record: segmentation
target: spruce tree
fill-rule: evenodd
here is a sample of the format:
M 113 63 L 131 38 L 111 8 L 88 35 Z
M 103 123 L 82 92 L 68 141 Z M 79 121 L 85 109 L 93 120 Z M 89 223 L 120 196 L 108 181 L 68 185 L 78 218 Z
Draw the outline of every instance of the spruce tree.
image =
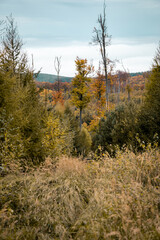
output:
M 152 69 L 151 73 L 148 79 L 148 82 L 146 88 L 145 99 L 142 108 L 139 121 L 140 127 L 140 133 L 142 137 L 142 139 L 146 142 L 158 141 L 160 144 L 160 43 L 157 49 L 156 56 L 154 57 Z M 154 138 L 156 137 L 157 139 Z
M 23 53 L 22 50 L 23 43 L 19 36 L 17 27 L 14 18 L 11 16 L 7 17 L 6 30 L 4 36 L 3 34 L 2 50 L 0 54 L 0 82 L 2 89 L 0 92 L 0 114 L 2 138 L 1 139 L 1 154 L 4 160 L 4 155 L 11 156 L 9 161 L 13 158 L 22 158 L 30 161 L 36 164 L 44 159 L 44 154 L 42 144 L 42 117 L 43 110 L 41 105 L 40 105 L 37 91 L 33 75 L 34 75 L 33 71 L 29 69 L 26 54 Z
M 2 43 L 3 51 L 3 58 L 0 60 L 2 61 L 4 70 L 11 73 L 12 75 L 19 74 L 19 75 L 26 71 L 26 67 L 27 61 L 26 54 L 24 53 L 22 53 L 22 49 L 23 43 L 19 35 L 18 31 L 17 26 L 13 17 L 10 15 L 6 20 L 6 26 L 4 34 Z

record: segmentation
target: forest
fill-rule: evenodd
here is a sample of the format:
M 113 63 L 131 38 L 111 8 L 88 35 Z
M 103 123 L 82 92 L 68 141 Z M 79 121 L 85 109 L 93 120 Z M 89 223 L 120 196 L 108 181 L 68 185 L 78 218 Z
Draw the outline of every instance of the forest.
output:
M 40 82 L 36 80 L 39 73 L 34 71 L 34 63 L 30 66 L 27 55 L 23 50 L 23 42 L 19 35 L 17 26 L 14 17 L 8 16 L 5 24 L 1 21 L 0 75 L 0 240 L 46 240 L 55 239 L 68 240 L 75 239 L 79 240 L 132 239 L 143 240 L 160 239 L 160 153 L 159 149 L 160 141 L 160 44 L 157 48 L 151 71 L 131 75 L 124 67 L 124 71 L 115 70 L 115 63 L 107 58 L 105 54 L 107 43 L 101 44 L 101 36 L 110 37 L 106 34 L 102 35 L 100 30 L 95 28 L 93 41 L 99 45 L 102 56 L 102 61 L 97 69 L 85 59 L 77 57 L 75 61 L 76 75 L 68 82 L 61 81 L 60 73 L 61 57 L 55 57 L 55 68 L 57 72 L 57 78 L 55 82 Z M 98 18 L 98 23 L 105 24 L 105 13 Z

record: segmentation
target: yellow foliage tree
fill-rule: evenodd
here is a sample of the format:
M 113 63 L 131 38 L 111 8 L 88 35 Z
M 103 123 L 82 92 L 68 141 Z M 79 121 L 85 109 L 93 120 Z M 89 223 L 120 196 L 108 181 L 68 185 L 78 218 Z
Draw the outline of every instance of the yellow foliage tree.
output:
M 73 133 L 74 132 L 70 131 L 70 127 L 69 122 L 65 122 L 60 119 L 60 116 L 58 116 L 50 114 L 48 117 L 46 124 L 46 128 L 45 135 L 43 142 L 44 145 L 47 151 L 47 155 L 51 156 L 52 157 L 57 157 L 61 155 L 62 154 L 68 154 L 72 151 L 73 143 Z
M 73 78 L 72 83 L 72 90 L 71 92 L 72 96 L 71 100 L 74 105 L 80 110 L 80 129 L 82 125 L 82 110 L 86 107 L 90 100 L 90 95 L 89 88 L 88 84 L 91 80 L 88 76 L 91 72 L 93 69 L 93 67 L 87 64 L 87 60 L 85 59 L 81 59 L 77 57 L 77 58 L 75 61 L 77 73 L 75 77 Z

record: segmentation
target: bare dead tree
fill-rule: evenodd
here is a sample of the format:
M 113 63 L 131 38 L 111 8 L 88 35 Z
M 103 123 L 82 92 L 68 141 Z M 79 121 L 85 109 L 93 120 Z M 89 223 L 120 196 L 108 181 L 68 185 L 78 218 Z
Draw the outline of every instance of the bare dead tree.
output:
M 33 54 L 31 54 L 32 62 L 32 71 L 34 71 L 34 59 Z
M 107 67 L 109 63 L 108 55 L 107 52 L 107 48 L 110 44 L 111 40 L 111 36 L 108 35 L 106 19 L 106 4 L 104 0 L 103 10 L 103 14 L 100 14 L 98 17 L 98 28 L 95 27 L 93 31 L 94 36 L 93 37 L 92 41 L 95 45 L 99 45 L 104 69 L 105 76 L 106 88 L 106 109 L 109 110 L 109 89 L 108 74 Z
M 37 71 L 35 73 L 34 64 L 34 57 L 32 53 L 31 55 L 31 70 L 33 73 L 33 77 L 36 78 L 37 78 L 40 73 L 41 73 L 42 67 Z
M 117 74 L 118 76 L 118 85 L 117 98 L 117 103 L 119 106 L 120 94 L 120 86 L 121 88 L 120 81 L 120 74 L 121 74 L 119 70 Z
M 57 75 L 58 91 L 59 93 L 60 90 L 60 77 L 59 73 L 60 75 L 61 65 L 61 57 L 57 57 L 56 55 L 54 62 L 54 65 Z
M 130 84 L 130 79 L 131 77 L 128 69 L 126 70 L 124 66 L 122 60 L 121 63 L 125 73 L 126 73 L 126 77 L 127 83 L 126 88 L 128 95 L 128 101 L 130 101 L 131 97 L 131 92 L 132 90 Z

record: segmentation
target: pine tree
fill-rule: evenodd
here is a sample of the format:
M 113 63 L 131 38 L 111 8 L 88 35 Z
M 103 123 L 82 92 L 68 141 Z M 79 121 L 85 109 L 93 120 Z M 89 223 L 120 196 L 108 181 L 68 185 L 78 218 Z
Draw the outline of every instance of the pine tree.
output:
M 154 57 L 152 71 L 148 79 L 148 82 L 146 86 L 146 91 L 144 103 L 142 107 L 139 123 L 140 125 L 141 136 L 145 142 L 152 142 L 156 136 L 158 137 L 158 141 L 160 144 L 160 43 L 157 49 L 156 56 Z
M 36 163 L 43 160 L 44 157 L 42 143 L 42 108 L 39 102 L 38 95 L 36 87 L 33 76 L 33 71 L 29 69 L 27 62 L 26 54 L 22 54 L 22 41 L 19 36 L 16 24 L 12 16 L 7 17 L 7 22 L 6 31 L 3 37 L 2 48 L 0 55 L 0 83 L 1 87 L 0 94 L 0 120 L 1 134 L 2 138 L 0 139 L 1 149 L 2 149 L 1 154 L 4 162 L 6 155 L 8 159 L 7 161 L 11 161 L 11 159 L 22 158 L 28 160 L 26 161 L 30 160 L 34 163 Z
M 153 66 L 151 74 L 149 78 L 149 81 L 146 87 L 146 98 L 145 100 L 147 105 L 150 105 L 154 111 L 160 112 L 160 43 L 156 54 L 156 55 L 154 59 Z
M 15 74 L 19 74 L 20 77 L 21 75 L 21 74 L 25 72 L 27 63 L 27 58 L 25 53 L 22 53 L 22 49 L 23 43 L 18 33 L 17 25 L 16 24 L 14 19 L 11 14 L 9 17 L 7 17 L 5 33 L 4 34 L 2 43 L 3 51 L 3 58 L 1 58 L 1 61 L 3 65 L 3 70 L 6 72 L 10 72 L 10 73 L 13 77 Z

